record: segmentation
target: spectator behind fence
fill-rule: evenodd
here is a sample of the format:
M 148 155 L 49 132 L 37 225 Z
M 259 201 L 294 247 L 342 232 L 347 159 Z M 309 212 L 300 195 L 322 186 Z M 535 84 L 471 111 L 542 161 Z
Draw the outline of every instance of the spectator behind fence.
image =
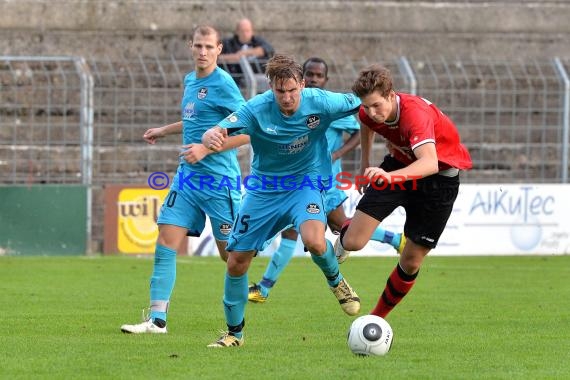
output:
M 271 44 L 261 37 L 254 35 L 252 22 L 248 19 L 244 18 L 237 23 L 235 33 L 232 37 L 224 39 L 222 53 L 219 57 L 219 62 L 222 63 L 222 67 L 230 73 L 238 85 L 242 85 L 243 72 L 239 63 L 242 56 L 246 57 L 252 61 L 252 68 L 255 74 L 263 74 L 265 69 L 265 61 L 274 56 L 274 49 Z

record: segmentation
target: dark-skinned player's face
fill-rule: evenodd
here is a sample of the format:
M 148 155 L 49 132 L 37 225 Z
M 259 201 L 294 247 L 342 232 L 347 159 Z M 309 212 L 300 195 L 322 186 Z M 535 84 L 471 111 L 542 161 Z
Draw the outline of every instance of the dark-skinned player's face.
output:
M 306 64 L 304 73 L 304 77 L 306 87 L 311 88 L 318 88 L 323 89 L 328 81 L 325 65 L 322 63 L 312 61 Z

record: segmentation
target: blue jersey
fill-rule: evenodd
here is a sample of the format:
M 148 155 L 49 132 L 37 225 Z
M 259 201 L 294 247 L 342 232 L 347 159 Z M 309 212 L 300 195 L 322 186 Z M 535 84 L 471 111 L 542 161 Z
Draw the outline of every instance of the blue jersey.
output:
M 352 135 L 359 130 L 359 124 L 354 116 L 349 116 L 344 118 L 334 121 L 326 132 L 326 136 L 330 155 L 342 147 L 344 143 L 343 133 L 345 132 Z M 332 172 L 333 178 L 342 171 L 341 158 L 332 163 Z
M 211 74 L 203 78 L 197 78 L 195 71 L 187 74 L 184 80 L 184 92 L 181 104 L 183 128 L 183 144 L 200 143 L 204 132 L 216 125 L 223 119 L 236 110 L 245 102 L 235 82 L 227 72 L 217 67 Z M 240 168 L 238 163 L 236 148 L 228 151 L 208 155 L 202 160 L 195 164 L 190 164 L 181 158 L 181 164 L 200 174 L 212 176 L 218 181 L 225 175 L 231 178 L 237 178 L 240 174 Z
M 360 100 L 351 94 L 340 94 L 314 88 L 306 88 L 302 90 L 299 108 L 293 115 L 287 116 L 282 114 L 272 91 L 268 91 L 251 99 L 235 113 L 223 120 L 219 125 L 223 128 L 237 128 L 249 135 L 254 154 L 252 165 L 252 175 L 261 178 L 285 177 L 300 184 L 308 179 L 317 187 L 321 179 L 331 177 L 331 162 L 325 133 L 332 122 L 355 113 L 360 105 Z

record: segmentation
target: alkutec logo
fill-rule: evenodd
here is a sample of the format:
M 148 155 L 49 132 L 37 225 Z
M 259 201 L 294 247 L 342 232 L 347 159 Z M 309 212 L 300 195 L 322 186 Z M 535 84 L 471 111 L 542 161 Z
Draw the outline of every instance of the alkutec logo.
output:
M 329 190 L 334 186 L 340 190 L 346 190 L 370 186 L 377 190 L 383 190 L 389 188 L 390 190 L 405 189 L 405 182 L 411 182 L 413 191 L 417 189 L 417 181 L 422 176 L 411 176 L 391 175 L 389 179 L 383 176 L 377 176 L 370 179 L 362 175 L 353 175 L 347 172 L 340 172 L 334 177 L 292 175 L 278 176 L 263 176 L 249 175 L 245 177 L 238 176 L 234 177 L 223 176 L 217 178 L 211 175 L 206 175 L 195 172 L 191 172 L 186 175 L 178 172 L 178 185 L 176 190 L 188 189 L 192 191 L 219 190 L 275 190 L 288 191 L 308 189 L 319 190 Z M 155 172 L 148 176 L 148 184 L 151 189 L 161 190 L 167 188 L 170 182 L 169 176 L 162 172 Z

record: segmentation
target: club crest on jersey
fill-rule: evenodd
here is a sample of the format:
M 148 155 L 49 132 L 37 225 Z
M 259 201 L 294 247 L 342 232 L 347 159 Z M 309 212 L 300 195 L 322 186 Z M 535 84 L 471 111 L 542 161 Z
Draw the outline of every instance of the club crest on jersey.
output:
M 201 100 L 202 100 L 207 97 L 208 89 L 205 87 L 203 87 L 198 90 L 197 98 Z
M 308 116 L 306 123 L 308 127 L 308 128 L 313 129 L 317 127 L 320 123 L 320 117 L 317 115 L 312 115 Z
M 318 214 L 320 213 L 320 209 L 319 205 L 314 203 L 311 203 L 307 205 L 306 210 L 308 213 L 313 214 Z
M 232 227 L 232 225 L 228 223 L 222 223 L 219 228 L 220 233 L 221 233 L 224 235 L 229 235 L 231 231 Z

